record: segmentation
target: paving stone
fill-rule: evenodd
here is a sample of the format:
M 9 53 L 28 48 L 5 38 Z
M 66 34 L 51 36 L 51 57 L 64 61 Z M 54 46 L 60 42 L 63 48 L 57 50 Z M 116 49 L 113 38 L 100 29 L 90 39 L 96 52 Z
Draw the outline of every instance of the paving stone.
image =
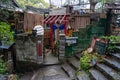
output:
M 22 77 L 20 80 L 72 80 L 62 71 L 64 70 L 62 70 L 60 65 L 56 65 L 52 66 L 47 66 L 43 67 L 36 71 L 35 70 L 33 74 L 26 74 L 23 76 Z
M 105 75 L 110 79 L 113 80 L 120 80 L 120 74 L 111 68 L 106 65 L 101 63 L 102 64 L 97 64 L 96 67 L 97 65 L 97 69 L 98 69 Z
M 66 62 L 65 64 L 63 64 L 61 68 L 65 71 L 65 72 L 71 79 L 75 79 L 75 72 L 70 66 L 70 64 L 69 66 Z
M 31 80 L 32 77 L 34 73 L 32 72 L 28 72 L 30 73 L 27 73 L 20 77 L 20 80 Z
M 64 77 L 66 76 L 60 75 L 57 75 L 53 76 L 49 76 L 43 77 L 43 79 L 41 80 L 71 80 L 71 79 Z
M 104 74 L 101 74 L 98 70 L 94 69 L 90 69 L 89 72 L 92 78 L 92 80 L 107 80 L 109 79 L 105 78 L 106 77 L 102 75 Z
M 79 71 L 77 75 L 77 80 L 90 80 L 90 79 L 87 73 L 83 71 Z
M 113 58 L 104 58 L 105 63 L 109 65 L 111 67 L 119 71 L 120 71 L 120 62 L 117 61 Z

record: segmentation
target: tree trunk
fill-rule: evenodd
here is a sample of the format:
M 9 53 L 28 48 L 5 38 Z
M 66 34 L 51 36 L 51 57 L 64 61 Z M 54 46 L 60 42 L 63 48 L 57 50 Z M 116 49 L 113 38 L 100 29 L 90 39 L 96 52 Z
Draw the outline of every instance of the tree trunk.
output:
M 95 5 L 97 4 L 90 4 L 90 11 L 93 12 L 94 12 L 95 8 Z
M 98 1 L 96 0 L 89 0 L 90 4 L 90 11 L 93 12 L 94 12 L 95 8 L 96 5 Z

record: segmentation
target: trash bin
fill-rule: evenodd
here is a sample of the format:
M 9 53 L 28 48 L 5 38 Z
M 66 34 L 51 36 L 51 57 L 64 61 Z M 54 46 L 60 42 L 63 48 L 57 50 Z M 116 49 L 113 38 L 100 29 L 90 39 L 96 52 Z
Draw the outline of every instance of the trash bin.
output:
M 66 46 L 65 50 L 66 48 L 65 53 L 65 57 L 71 57 L 73 54 L 73 50 L 71 44 L 70 46 Z
M 73 48 L 75 44 L 76 46 L 78 42 L 77 43 L 78 37 L 66 37 L 66 44 L 65 53 L 65 57 L 69 57 L 73 56 L 74 52 Z

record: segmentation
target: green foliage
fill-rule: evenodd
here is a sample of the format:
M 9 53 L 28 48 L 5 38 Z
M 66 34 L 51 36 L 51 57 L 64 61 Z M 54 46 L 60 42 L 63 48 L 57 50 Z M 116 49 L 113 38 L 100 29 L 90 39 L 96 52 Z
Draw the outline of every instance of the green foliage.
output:
M 1 58 L 3 56 L 0 56 L 0 70 L 0 74 L 2 74 L 6 73 L 7 69 L 6 65 L 2 59 Z
M 20 80 L 18 75 L 14 74 L 12 74 L 8 76 L 8 80 Z
M 9 19 L 9 14 L 8 10 L 4 8 L 5 9 L 1 9 L 0 7 L 0 22 L 4 21 L 7 22 L 8 17 Z
M 92 59 L 97 60 L 98 57 L 97 57 L 96 53 L 88 53 L 87 51 L 83 51 L 82 53 L 82 57 L 80 59 L 80 67 L 84 70 L 86 71 L 87 70 L 92 66 L 92 61 L 91 63 Z
M 10 25 L 4 22 L 0 22 L 0 40 L 8 42 L 13 42 L 14 40 L 13 36 L 14 32 L 11 32 L 10 29 Z
M 50 5 L 43 0 L 16 0 L 21 6 L 21 7 L 25 8 L 26 5 L 37 7 L 44 8 L 48 8 L 49 6 Z
M 116 48 L 116 44 L 115 46 L 114 43 L 120 43 L 120 36 L 103 36 L 100 38 L 108 39 L 109 41 L 108 52 L 111 53 L 109 52 L 114 52 Z
M 91 58 L 91 54 L 88 54 L 85 50 L 84 53 L 82 57 L 80 59 L 80 67 L 84 70 L 88 70 L 90 66 Z
M 116 42 L 120 42 L 120 36 L 102 36 L 101 38 L 107 39 L 110 40 L 110 43 Z
M 1 0 L 1 2 L 6 3 L 8 1 L 6 0 Z

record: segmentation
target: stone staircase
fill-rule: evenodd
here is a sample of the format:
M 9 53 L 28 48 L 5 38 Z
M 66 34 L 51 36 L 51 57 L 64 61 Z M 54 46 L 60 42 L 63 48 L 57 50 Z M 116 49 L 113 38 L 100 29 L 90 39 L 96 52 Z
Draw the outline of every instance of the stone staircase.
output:
M 76 54 L 71 58 L 66 59 L 65 64 L 63 64 L 61 68 L 62 68 L 71 79 L 72 80 L 120 80 L 120 53 L 112 53 L 112 54 L 108 56 L 103 59 L 103 62 L 99 63 L 96 64 L 96 66 L 88 70 L 90 71 L 86 72 L 82 70 L 80 70 L 80 66 L 79 61 L 80 63 L 79 59 L 80 60 L 81 53 L 78 53 Z
M 115 36 L 120 35 L 120 28 L 118 27 L 116 27 L 116 28 L 112 30 L 112 35 L 117 35 Z

